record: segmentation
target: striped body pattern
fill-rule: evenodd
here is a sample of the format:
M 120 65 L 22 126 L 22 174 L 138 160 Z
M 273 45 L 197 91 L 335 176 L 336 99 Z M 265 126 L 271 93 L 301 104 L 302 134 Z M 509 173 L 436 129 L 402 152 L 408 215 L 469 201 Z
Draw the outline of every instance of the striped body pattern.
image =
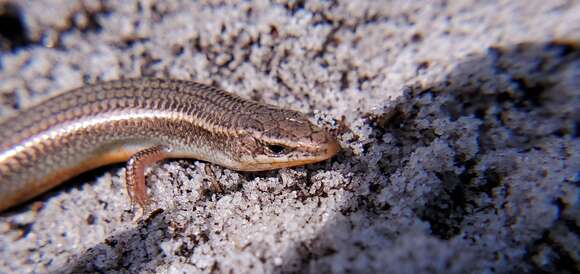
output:
M 100 166 L 126 161 L 137 152 L 159 145 L 169 148 L 166 158 L 192 158 L 207 161 L 237 170 L 265 170 L 300 165 L 328 159 L 338 151 L 338 145 L 334 139 L 321 129 L 312 124 L 301 113 L 247 100 L 217 88 L 190 81 L 154 79 L 144 78 L 111 81 L 82 87 L 51 98 L 0 122 L 0 211 L 35 196 L 83 172 Z

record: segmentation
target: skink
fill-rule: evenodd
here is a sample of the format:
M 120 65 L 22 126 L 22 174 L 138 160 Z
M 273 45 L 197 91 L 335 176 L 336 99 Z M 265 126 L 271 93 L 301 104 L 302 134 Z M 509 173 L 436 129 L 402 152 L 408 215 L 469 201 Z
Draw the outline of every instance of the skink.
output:
M 126 79 L 85 86 L 49 99 L 23 111 L 0 123 L 0 212 L 28 200 L 85 171 L 109 164 L 127 161 L 126 178 L 128 192 L 132 201 L 145 208 L 148 203 L 144 171 L 148 165 L 167 158 L 193 158 L 206 161 L 239 171 L 257 171 L 296 166 L 326 160 L 336 154 L 339 149 L 337 141 L 329 134 L 313 124 L 301 113 L 247 100 L 217 88 L 190 81 L 154 79 Z

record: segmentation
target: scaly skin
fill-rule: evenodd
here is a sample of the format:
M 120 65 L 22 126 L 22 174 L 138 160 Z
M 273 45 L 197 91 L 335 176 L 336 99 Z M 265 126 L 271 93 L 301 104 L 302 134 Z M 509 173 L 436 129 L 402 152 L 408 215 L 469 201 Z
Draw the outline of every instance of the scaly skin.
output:
M 153 79 L 129 79 L 101 83 L 82 87 L 52 98 L 10 117 L 0 124 L 0 211 L 28 200 L 85 171 L 113 163 L 124 162 L 131 158 L 127 173 L 130 196 L 145 207 L 147 201 L 143 171 L 145 165 L 166 158 L 196 158 L 239 171 L 258 171 L 303 165 L 328 159 L 337 153 L 339 146 L 335 139 L 321 129 L 310 123 L 302 113 L 246 100 L 216 88 L 189 81 Z

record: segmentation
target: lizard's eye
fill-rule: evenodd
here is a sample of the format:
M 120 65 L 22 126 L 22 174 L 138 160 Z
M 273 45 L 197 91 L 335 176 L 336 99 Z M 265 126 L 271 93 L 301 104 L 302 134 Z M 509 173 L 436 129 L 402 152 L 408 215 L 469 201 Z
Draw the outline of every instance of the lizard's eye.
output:
M 277 144 L 270 144 L 268 145 L 267 146 L 268 150 L 274 154 L 279 155 L 284 153 L 288 151 L 287 147 Z

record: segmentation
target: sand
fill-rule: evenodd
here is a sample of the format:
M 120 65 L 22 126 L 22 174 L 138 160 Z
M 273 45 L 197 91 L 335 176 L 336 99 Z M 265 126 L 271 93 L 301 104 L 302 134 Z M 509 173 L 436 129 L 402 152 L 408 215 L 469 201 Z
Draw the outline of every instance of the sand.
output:
M 46 98 L 89 83 L 122 78 L 149 76 L 194 80 L 224 88 L 246 98 L 303 111 L 316 123 L 337 134 L 343 151 L 330 161 L 298 168 L 256 173 L 237 172 L 212 165 L 213 175 L 206 172 L 207 163 L 194 160 L 168 160 L 152 168 L 147 177 L 151 195 L 156 202 L 154 214 L 139 222 L 134 222 L 123 179 L 124 164 L 91 171 L 22 206 L 0 215 L 0 273 L 376 273 L 575 273 L 580 267 L 580 205 L 578 201 L 580 181 L 580 3 L 576 1 L 279 1 L 89 1 L 57 0 L 49 1 L 0 1 L 0 115 L 5 118 Z M 222 191 L 211 191 L 214 180 Z

